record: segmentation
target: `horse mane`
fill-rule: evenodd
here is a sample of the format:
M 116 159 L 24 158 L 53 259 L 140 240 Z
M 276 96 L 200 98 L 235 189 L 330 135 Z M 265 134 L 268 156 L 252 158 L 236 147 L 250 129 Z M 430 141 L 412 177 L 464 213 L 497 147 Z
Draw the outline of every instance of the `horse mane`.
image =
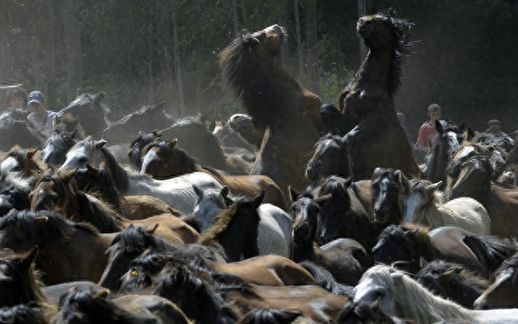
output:
M 287 107 L 294 104 L 286 97 L 292 97 L 282 85 L 288 83 L 299 91 L 301 91 L 300 85 L 292 78 L 278 65 L 259 54 L 257 49 L 260 45 L 258 40 L 249 32 L 245 32 L 244 34 L 236 38 L 224 49 L 219 53 L 219 63 L 224 78 L 237 97 L 243 104 L 253 119 L 254 125 L 261 129 L 268 127 L 275 123 L 280 123 L 283 119 L 281 118 Z
M 66 318 L 69 318 L 71 314 L 75 314 L 78 317 L 84 319 L 83 314 L 85 314 L 89 322 L 101 322 L 120 323 L 139 324 L 148 323 L 148 319 L 130 312 L 120 307 L 112 301 L 104 297 L 98 297 L 97 293 L 94 289 L 90 288 L 89 289 L 79 290 L 73 290 L 67 294 L 63 295 L 60 299 L 60 310 L 61 316 L 58 315 L 56 323 L 67 323 Z
M 44 144 L 44 147 L 49 144 L 51 143 L 61 148 L 69 148 L 73 147 L 76 143 L 76 142 L 73 137 L 72 134 L 68 134 L 67 132 L 55 130 L 54 131 Z
M 143 227 L 130 225 L 130 226 L 119 232 L 116 236 L 112 243 L 112 247 L 115 243 L 119 243 L 119 248 L 129 252 L 137 252 L 141 253 L 147 249 L 152 248 L 153 251 L 165 251 L 170 250 L 173 248 L 178 248 L 173 243 L 165 240 L 153 234 L 148 233 Z
M 451 270 L 459 270 L 458 275 L 463 278 L 467 286 L 474 287 L 482 291 L 483 291 L 489 287 L 489 282 L 485 279 L 479 276 L 473 272 L 466 269 L 463 265 L 438 259 L 433 261 L 429 263 L 422 269 L 419 272 L 416 276 L 417 277 L 424 273 L 443 273 L 447 272 Z
M 338 176 L 330 176 L 321 179 L 319 186 L 320 186 L 319 194 L 322 195 L 331 194 L 333 201 L 339 202 L 344 211 L 351 207 L 351 200 L 349 194 L 347 190 L 349 186 L 349 180 Z
M 216 283 L 210 279 L 207 275 L 196 270 L 184 264 L 175 264 L 175 267 L 165 267 L 160 273 L 158 277 L 158 283 L 153 293 L 166 298 L 177 304 L 181 309 L 185 311 L 188 316 L 192 317 L 189 311 L 189 307 L 193 311 L 198 311 L 193 303 L 204 303 L 204 312 L 217 313 L 218 317 L 225 323 L 225 316 L 233 322 L 237 320 L 236 315 L 230 307 L 226 303 L 220 294 L 216 290 Z M 180 291 L 189 295 L 187 297 L 180 300 L 175 300 L 171 298 L 171 294 Z
M 41 289 L 44 285 L 41 280 L 41 273 L 37 270 L 34 262 L 33 262 L 27 272 L 26 275 L 17 273 L 16 275 L 24 278 L 22 279 L 24 284 L 25 284 L 24 289 L 19 290 L 18 293 L 21 293 L 25 303 L 34 302 L 38 304 L 38 306 L 51 306 L 47 304 L 47 300 Z M 16 267 L 13 263 L 13 261 L 20 258 L 20 255 L 15 253 L 11 250 L 7 249 L 2 249 L 0 252 L 0 264 L 4 264 L 12 270 Z
M 50 309 L 45 312 L 45 309 L 39 305 L 32 303 L 27 304 L 21 304 L 9 307 L 4 307 L 0 308 L 0 323 L 19 324 L 43 324 L 48 322 L 47 320 L 48 316 L 44 313 L 51 313 Z M 46 308 L 50 308 L 50 306 Z
M 514 255 L 507 259 L 503 261 L 497 272 L 500 272 L 506 269 L 507 268 L 518 268 L 518 252 L 514 254 Z
M 401 84 L 402 66 L 404 57 L 411 52 L 413 43 L 409 41 L 410 31 L 414 25 L 407 20 L 395 17 L 395 11 L 390 9 L 379 14 L 389 18 L 393 26 L 393 44 L 392 42 L 393 49 L 392 64 L 389 73 L 389 83 L 388 87 L 389 95 L 392 96 L 396 93 Z
M 112 153 L 105 147 L 101 147 L 100 149 L 106 161 L 107 166 L 112 176 L 117 189 L 122 193 L 127 192 L 129 185 L 129 178 L 128 173 L 117 161 Z
M 239 324 L 274 324 L 291 323 L 297 318 L 302 315 L 299 311 L 291 310 L 281 310 L 273 309 L 257 308 L 247 313 L 244 317 L 240 319 Z
M 95 196 L 78 191 L 75 193 L 79 207 L 82 222 L 87 222 L 103 232 L 120 231 L 122 227 L 118 213 L 111 208 L 108 204 L 96 198 Z
M 388 266 L 382 265 L 376 265 L 369 269 L 363 276 L 360 282 L 366 279 L 371 279 L 389 290 L 396 303 L 401 316 L 407 318 L 414 320 L 419 323 L 426 324 L 448 319 L 465 320 L 471 323 L 475 321 L 468 310 L 453 302 L 436 296 L 431 293 L 425 288 L 407 275 Z
M 472 250 L 479 260 L 487 264 L 491 272 L 497 270 L 501 265 L 504 262 L 513 256 L 518 250 L 518 245 L 516 239 L 510 239 L 487 235 L 467 235 L 463 241 Z
M 69 221 L 57 214 L 53 212 L 45 210 L 33 212 L 35 211 L 22 210 L 24 211 L 14 211 L 5 216 L 0 219 L 0 230 L 5 230 L 11 226 L 19 226 L 23 229 L 24 233 L 37 237 L 38 241 L 41 246 L 52 246 L 57 243 L 62 245 L 69 242 L 76 230 L 81 230 L 93 235 L 98 235 L 99 232 L 92 225 L 85 223 L 76 223 Z M 42 216 L 46 218 L 44 222 L 40 223 L 35 221 L 35 218 L 39 217 Z
M 202 234 L 198 241 L 199 244 L 204 244 L 216 240 L 222 233 L 226 231 L 226 230 L 233 220 L 236 215 L 239 208 L 238 204 L 234 204 L 228 208 L 221 211 L 218 215 L 214 224 L 209 228 L 208 228 L 206 232 Z

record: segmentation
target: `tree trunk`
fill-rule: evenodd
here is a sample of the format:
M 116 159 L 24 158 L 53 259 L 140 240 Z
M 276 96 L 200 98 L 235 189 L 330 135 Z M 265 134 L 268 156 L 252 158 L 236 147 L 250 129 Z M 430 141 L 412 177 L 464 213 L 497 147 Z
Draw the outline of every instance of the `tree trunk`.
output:
M 233 24 L 234 32 L 235 36 L 238 37 L 240 33 L 240 26 L 238 16 L 238 0 L 233 0 L 232 3 Z
M 306 56 L 306 62 L 308 69 L 308 73 L 310 85 L 310 89 L 320 94 L 320 67 L 319 65 L 320 49 L 318 42 L 318 3 L 313 0 L 306 0 L 305 5 L 305 14 L 306 48 L 307 51 Z
M 178 100 L 180 108 L 181 115 L 184 116 L 185 114 L 185 109 L 183 88 L 182 71 L 182 67 L 181 63 L 180 52 L 178 42 L 177 26 L 176 15 L 176 1 L 173 1 L 173 8 L 170 16 L 171 18 L 172 33 L 173 39 L 173 50 L 175 70 L 175 75 Z
M 68 101 L 73 100 L 77 94 L 77 90 L 81 79 L 82 69 L 82 61 L 81 57 L 82 53 L 80 35 L 80 26 L 76 6 L 73 2 L 73 0 L 64 0 L 63 9 L 63 18 L 64 36 L 66 59 L 67 81 L 67 97 Z
M 303 53 L 301 35 L 301 26 L 300 22 L 299 5 L 299 0 L 294 0 L 293 5 L 294 3 L 294 11 L 295 25 L 296 33 L 297 55 L 297 59 L 298 63 L 297 70 L 298 77 L 299 79 L 303 77 L 304 68 L 303 59 Z

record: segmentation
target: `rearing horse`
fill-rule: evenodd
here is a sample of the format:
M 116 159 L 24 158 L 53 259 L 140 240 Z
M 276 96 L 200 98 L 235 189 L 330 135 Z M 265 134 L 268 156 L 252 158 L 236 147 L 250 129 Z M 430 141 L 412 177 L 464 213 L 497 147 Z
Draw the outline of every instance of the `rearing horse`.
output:
M 304 176 L 304 168 L 312 150 L 313 145 L 319 137 L 319 131 L 322 127 L 319 109 L 321 102 L 319 97 L 301 87 L 276 61 L 276 56 L 280 51 L 285 35 L 284 28 L 274 25 L 252 34 L 247 33 L 235 39 L 220 53 L 220 64 L 224 78 L 252 117 L 255 127 L 262 130 L 266 130 L 256 161 L 251 173 L 267 175 L 273 179 L 281 188 L 286 188 L 290 184 L 301 189 L 306 183 Z
M 334 111 L 328 107 L 322 110 L 322 119 L 329 120 L 332 114 L 338 121 L 336 126 L 342 134 L 348 133 L 344 139 L 347 145 L 350 162 L 350 172 L 354 179 L 362 179 L 369 178 L 376 167 L 387 167 L 402 170 L 405 175 L 419 175 L 419 169 L 412 155 L 411 148 L 399 123 L 394 109 L 393 98 L 400 84 L 401 66 L 402 57 L 408 50 L 408 32 L 411 25 L 406 21 L 394 18 L 386 13 L 379 13 L 375 15 L 361 17 L 357 24 L 357 32 L 363 39 L 369 51 L 353 80 L 349 83 L 341 93 L 339 99 L 339 109 Z

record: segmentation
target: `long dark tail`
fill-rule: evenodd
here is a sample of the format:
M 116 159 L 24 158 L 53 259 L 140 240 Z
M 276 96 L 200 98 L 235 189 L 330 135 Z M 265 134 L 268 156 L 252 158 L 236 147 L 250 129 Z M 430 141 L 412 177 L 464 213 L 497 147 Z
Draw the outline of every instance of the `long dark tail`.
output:
M 306 260 L 298 264 L 311 273 L 315 279 L 318 285 L 325 289 L 334 294 L 348 297 L 353 298 L 353 291 L 354 287 L 341 284 L 336 281 L 333 276 L 329 271 L 322 267 L 310 261 Z
M 515 239 L 509 239 L 486 235 L 469 235 L 464 238 L 464 244 L 468 245 L 482 263 L 487 265 L 489 271 L 494 272 L 501 264 L 505 260 L 512 256 L 518 249 L 518 245 Z

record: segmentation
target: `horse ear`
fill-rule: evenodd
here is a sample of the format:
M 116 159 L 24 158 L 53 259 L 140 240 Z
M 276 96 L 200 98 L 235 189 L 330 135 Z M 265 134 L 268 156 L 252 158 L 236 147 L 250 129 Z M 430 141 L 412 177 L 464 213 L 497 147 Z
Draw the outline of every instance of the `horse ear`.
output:
M 104 299 L 108 296 L 110 291 L 107 289 L 101 289 L 95 294 L 93 298 L 96 299 Z
M 168 143 L 169 148 L 172 149 L 175 147 L 178 141 L 178 139 L 176 138 L 171 140 Z
M 464 138 L 466 141 L 470 141 L 471 140 L 475 137 L 475 132 L 470 128 L 472 127 L 468 127 L 466 131 L 465 130 L 465 134 Z
M 192 186 L 194 191 L 198 197 L 200 199 L 204 197 L 204 194 L 202 189 L 197 186 L 198 185 L 193 184 Z
M 420 257 L 419 264 L 420 264 L 420 268 L 423 268 L 425 267 L 430 263 L 423 258 L 424 257 Z
M 466 123 L 463 121 L 458 128 L 458 132 L 461 133 L 463 133 L 465 131 L 466 127 Z
M 31 148 L 29 149 L 28 149 L 27 153 L 27 157 L 29 160 L 32 159 L 37 152 L 38 150 L 38 148 Z
M 107 141 L 103 139 L 101 139 L 95 142 L 96 149 L 97 148 L 99 149 L 103 147 L 107 144 Z
M 322 207 L 326 205 L 332 197 L 332 194 L 327 194 L 325 195 L 319 196 L 318 198 L 314 199 L 317 204 L 319 204 L 320 207 Z
M 265 192 L 266 191 L 262 190 L 261 194 L 255 198 L 254 199 L 252 202 L 252 205 L 254 209 L 257 209 L 262 203 L 264 199 L 265 195 Z
M 426 186 L 426 190 L 429 192 L 432 192 L 438 189 L 442 184 L 442 179 L 441 181 L 434 183 L 431 184 Z
M 408 183 L 409 181 L 401 170 L 396 170 L 394 173 L 398 181 L 400 188 L 402 188 L 405 192 L 408 187 Z
M 36 258 L 38 254 L 39 250 L 39 246 L 35 246 L 29 250 L 26 254 L 22 256 L 21 260 L 22 262 L 27 268 L 30 267 Z
M 148 229 L 146 230 L 147 234 L 152 235 L 153 235 L 159 226 L 159 223 L 157 223 L 152 227 L 154 228 Z
M 228 197 L 229 190 L 227 186 L 225 186 L 221 189 L 220 194 L 221 196 L 225 198 Z
M 295 202 L 298 198 L 299 197 L 299 193 L 295 191 L 291 185 L 289 185 L 288 188 L 289 193 L 289 197 L 291 201 L 291 202 Z
M 442 123 L 438 120 L 436 120 L 435 123 L 435 128 L 440 135 L 442 135 L 444 133 L 444 129 Z
M 99 92 L 101 93 L 96 94 L 93 99 L 94 103 L 99 103 L 104 99 L 105 95 L 105 93 L 103 92 Z

